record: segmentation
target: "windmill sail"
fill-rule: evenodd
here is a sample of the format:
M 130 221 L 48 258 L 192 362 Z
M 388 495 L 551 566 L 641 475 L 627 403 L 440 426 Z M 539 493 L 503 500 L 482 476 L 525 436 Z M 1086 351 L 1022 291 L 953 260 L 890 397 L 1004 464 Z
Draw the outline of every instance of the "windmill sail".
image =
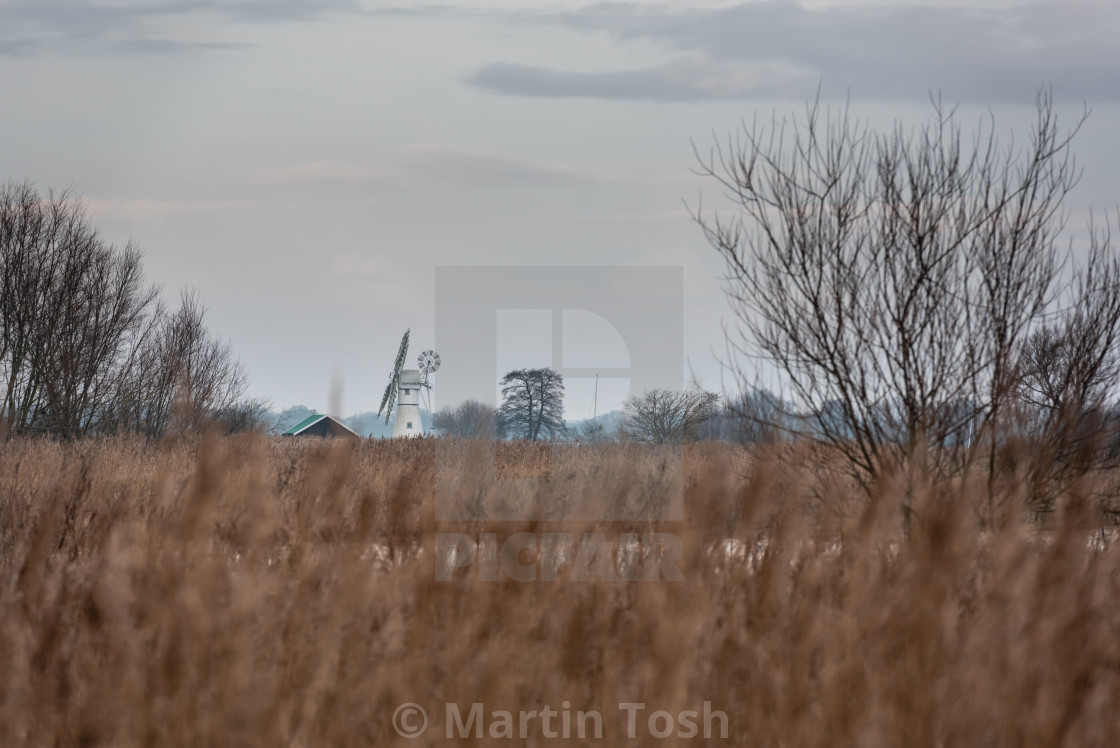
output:
M 384 410 L 385 416 L 385 423 L 387 424 L 395 402 L 401 374 L 407 354 L 409 341 L 410 329 L 407 329 L 402 339 L 400 346 L 389 381 L 384 392 L 383 400 L 378 412 L 379 417 Z
M 385 410 L 385 423 L 388 424 L 389 416 L 392 410 L 396 395 L 397 383 L 395 379 L 390 381 L 385 390 L 382 403 L 378 413 L 378 417 Z

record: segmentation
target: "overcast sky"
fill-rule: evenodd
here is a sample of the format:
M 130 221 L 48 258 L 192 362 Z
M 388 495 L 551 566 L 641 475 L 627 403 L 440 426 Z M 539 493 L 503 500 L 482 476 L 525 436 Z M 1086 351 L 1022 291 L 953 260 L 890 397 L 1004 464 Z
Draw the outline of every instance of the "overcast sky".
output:
M 685 356 L 702 385 L 720 389 L 721 320 L 731 321 L 718 279 L 722 265 L 692 222 L 682 201 L 719 200 L 714 187 L 692 173 L 692 141 L 703 147 L 747 118 L 790 110 L 821 88 L 826 100 L 851 99 L 853 112 L 876 123 L 918 123 L 927 114 L 930 89 L 959 104 L 966 123 L 991 109 L 1001 129 L 1024 129 L 1038 86 L 1050 86 L 1067 122 L 1086 104 L 1094 111 L 1074 145 L 1085 175 L 1070 204 L 1074 223 L 1120 204 L 1120 3 L 1115 0 L 1002 1 L 622 2 L 593 4 L 502 0 L 428 5 L 338 0 L 230 0 L 78 2 L 71 0 L 0 0 L 0 179 L 31 177 L 44 187 L 74 187 L 87 197 L 97 225 L 114 241 L 132 240 L 146 252 L 148 272 L 172 296 L 185 287 L 196 288 L 209 308 L 211 327 L 232 341 L 251 377 L 252 392 L 282 407 L 300 403 L 326 411 L 333 380 L 341 381 L 344 413 L 376 409 L 402 331 L 413 328 L 411 360 L 433 340 L 434 268 L 445 265 L 671 265 L 685 269 Z M 570 401 L 568 417 L 590 416 L 586 390 Z M 617 405 L 620 391 L 601 396 L 600 411 Z M 439 376 L 454 376 L 454 362 L 446 360 Z

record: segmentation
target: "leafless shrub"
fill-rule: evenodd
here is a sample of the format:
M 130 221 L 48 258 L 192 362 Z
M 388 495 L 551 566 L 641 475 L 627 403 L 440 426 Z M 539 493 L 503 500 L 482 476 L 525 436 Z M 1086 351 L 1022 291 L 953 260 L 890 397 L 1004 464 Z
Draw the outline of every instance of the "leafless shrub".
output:
M 787 406 L 771 393 L 763 390 L 748 390 L 730 398 L 726 398 L 719 404 L 711 418 L 704 423 L 700 430 L 700 438 L 721 440 L 737 444 L 765 444 L 788 438 L 789 433 L 795 433 L 803 426 L 800 421 L 790 422 Z
M 213 421 L 225 435 L 230 435 L 258 431 L 263 432 L 267 431 L 275 425 L 275 416 L 271 411 L 271 402 L 264 398 L 241 399 L 230 405 L 215 412 L 213 416 Z
M 433 427 L 441 433 L 448 436 L 470 439 L 496 439 L 498 428 L 498 414 L 496 408 L 476 400 L 467 400 L 454 407 L 445 407 L 433 414 Z
M 718 394 L 698 389 L 677 391 L 665 388 L 657 388 L 628 398 L 624 405 L 625 418 L 621 428 L 624 438 L 656 444 L 679 444 L 695 440 L 700 435 L 703 425 L 715 415 L 719 398 Z
M 589 419 L 582 422 L 579 427 L 576 437 L 581 443 L 590 444 L 603 444 L 613 442 L 618 440 L 620 436 L 618 429 L 608 428 L 603 422 L 593 419 Z
M 983 462 L 993 491 L 1003 452 L 1014 434 L 1022 355 L 1034 330 L 1064 308 L 1068 332 L 1099 353 L 1114 348 L 1116 322 L 1111 303 L 1082 323 L 1083 315 L 1115 290 L 1111 255 L 1099 247 L 1089 268 L 1074 269 L 1073 294 L 1064 292 L 1058 237 L 1064 225 L 1063 201 L 1079 177 L 1069 146 L 1083 119 L 1068 132 L 1061 131 L 1049 94 L 1039 94 L 1035 123 L 1022 150 L 1001 147 L 991 120 L 982 125 L 972 140 L 963 135 L 954 113 L 935 100 L 933 117 L 916 131 L 877 132 L 843 112 L 824 111 L 818 102 L 808 106 L 803 120 L 774 122 L 770 129 L 752 125 L 700 160 L 700 171 L 720 183 L 738 211 L 729 218 L 697 208 L 694 215 L 712 245 L 727 262 L 727 292 L 739 320 L 742 337 L 734 345 L 777 368 L 797 409 L 788 422 L 807 417 L 801 436 L 820 439 L 843 454 L 854 475 L 869 489 L 882 472 L 928 471 L 945 479 Z
M 1110 253 L 1109 232 L 1093 232 L 1093 245 L 1084 271 L 1077 277 L 1070 305 L 1051 323 L 1039 327 L 1021 343 L 1015 380 L 1016 434 L 1033 456 L 1027 469 L 1031 504 L 1041 511 L 1049 511 L 1060 491 L 1092 470 L 1116 467 L 1114 448 L 1117 438 L 1116 387 L 1120 379 L 1120 260 Z

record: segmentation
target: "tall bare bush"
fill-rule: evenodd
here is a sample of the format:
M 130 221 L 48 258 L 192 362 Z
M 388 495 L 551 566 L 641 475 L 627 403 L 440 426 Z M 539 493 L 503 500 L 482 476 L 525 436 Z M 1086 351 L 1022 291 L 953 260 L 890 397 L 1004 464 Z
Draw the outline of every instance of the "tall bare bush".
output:
M 1022 356 L 1032 333 L 1059 309 L 1086 310 L 1117 287 L 1105 270 L 1113 261 L 1107 243 L 1093 250 L 1101 258 L 1087 270 L 1074 267 L 1073 298 L 1063 283 L 1064 255 L 1059 246 L 1064 200 L 1079 177 L 1069 146 L 1082 121 L 1061 130 L 1050 95 L 1039 94 L 1036 119 L 1022 149 L 1001 146 L 990 119 L 971 137 L 963 133 L 955 112 L 935 100 L 932 118 L 915 130 L 876 131 L 844 110 L 833 112 L 813 102 L 800 119 L 775 121 L 770 128 L 752 125 L 699 159 L 702 173 L 717 181 L 737 207 L 732 216 L 696 209 L 694 216 L 727 265 L 727 293 L 741 324 L 737 349 L 756 354 L 777 368 L 795 405 L 813 421 L 802 434 L 823 440 L 841 453 L 866 488 L 877 475 L 903 468 L 917 454 L 936 475 L 948 476 L 982 459 L 993 481 L 1014 426 Z M 1075 321 L 1076 311 L 1069 322 L 1099 340 L 1089 341 L 1094 350 L 1110 349 L 1116 334 L 1116 316 L 1098 313 L 1088 326 Z

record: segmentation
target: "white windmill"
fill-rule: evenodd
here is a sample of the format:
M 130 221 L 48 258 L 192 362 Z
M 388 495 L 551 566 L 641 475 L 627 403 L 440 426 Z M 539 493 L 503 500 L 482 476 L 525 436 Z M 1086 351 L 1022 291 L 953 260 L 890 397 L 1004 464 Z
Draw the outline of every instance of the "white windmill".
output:
M 400 345 L 378 415 L 384 412 L 386 424 L 396 402 L 396 412 L 392 438 L 413 437 L 422 436 L 424 432 L 421 417 L 420 404 L 421 390 L 432 388 L 428 377 L 439 367 L 440 361 L 438 354 L 430 350 L 423 352 L 419 358 L 419 369 L 403 370 L 408 348 L 410 330 L 406 330 Z

